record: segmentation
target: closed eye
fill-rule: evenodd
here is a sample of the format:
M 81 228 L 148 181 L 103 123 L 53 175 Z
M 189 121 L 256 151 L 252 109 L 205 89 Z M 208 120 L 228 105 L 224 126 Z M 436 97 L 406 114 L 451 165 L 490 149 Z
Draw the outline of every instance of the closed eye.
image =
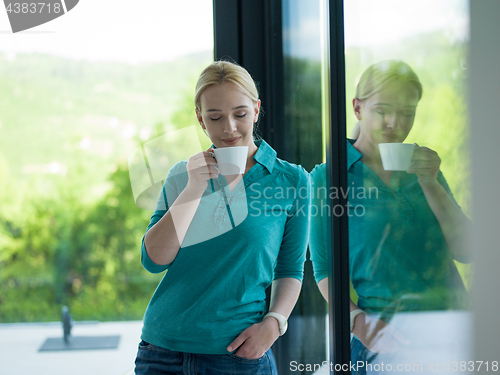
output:
M 210 118 L 212 122 L 213 121 L 217 121 L 221 119 L 222 117 L 223 116 L 216 118 Z
M 247 113 L 246 113 L 239 115 L 235 115 L 236 117 L 241 118 L 245 117 Z
M 404 112 L 403 115 L 407 117 L 413 117 L 415 114 L 415 112 Z

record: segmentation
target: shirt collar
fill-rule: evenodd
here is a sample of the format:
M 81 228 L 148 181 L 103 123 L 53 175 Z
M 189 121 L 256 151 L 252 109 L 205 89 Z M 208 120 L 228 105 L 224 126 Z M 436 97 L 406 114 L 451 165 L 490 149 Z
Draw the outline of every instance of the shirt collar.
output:
M 277 157 L 277 153 L 267 142 L 262 139 L 254 141 L 254 142 L 258 148 L 257 152 L 254 156 L 254 160 L 258 163 L 265 167 L 270 173 L 272 173 Z M 211 147 L 215 149 L 216 148 L 212 143 Z
M 276 151 L 266 142 L 262 139 L 254 141 L 258 148 L 258 149 L 254 156 L 254 160 L 258 163 L 265 167 L 271 174 L 272 172 L 276 161 L 277 155 Z
M 354 139 L 347 139 L 347 169 L 349 170 L 353 164 L 360 160 L 362 158 L 362 154 L 352 145 L 357 141 Z

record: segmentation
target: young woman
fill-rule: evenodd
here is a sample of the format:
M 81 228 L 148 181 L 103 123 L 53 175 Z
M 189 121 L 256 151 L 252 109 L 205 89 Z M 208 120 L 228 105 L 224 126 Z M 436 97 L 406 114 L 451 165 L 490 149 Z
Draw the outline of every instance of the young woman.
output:
M 411 165 L 407 171 L 386 171 L 383 167 L 378 145 L 382 143 L 402 143 L 412 129 L 418 103 L 422 95 L 422 86 L 417 76 L 407 64 L 401 61 L 384 61 L 371 66 L 362 74 L 353 103 L 354 114 L 358 120 L 353 139 L 348 139 L 347 148 L 349 219 L 349 264 L 351 281 L 358 296 L 357 305 L 351 300 L 351 331 L 354 337 L 351 342 L 351 361 L 369 361 L 379 353 L 394 352 L 411 341 L 388 323 L 395 314 L 402 311 L 445 310 L 464 306 L 465 289 L 453 260 L 469 261 L 463 245 L 463 234 L 467 219 L 455 201 L 443 175 L 439 169 L 441 160 L 434 150 L 416 145 Z M 324 297 L 328 300 L 327 227 L 327 215 L 318 215 L 312 218 L 310 247 L 316 281 Z M 327 197 L 325 165 L 319 165 L 311 172 L 313 205 L 322 208 Z
M 211 148 L 175 165 L 167 176 L 159 202 L 143 240 L 141 253 L 143 266 L 152 273 L 167 271 L 153 296 L 145 313 L 143 329 L 136 362 L 136 374 L 277 374 L 276 367 L 270 347 L 278 337 L 286 331 L 287 319 L 299 297 L 308 236 L 310 198 L 308 173 L 302 168 L 278 159 L 274 150 L 263 140 L 254 140 L 253 126 L 259 120 L 260 102 L 254 81 L 244 68 L 229 62 L 219 61 L 213 63 L 202 72 L 196 87 L 195 103 L 198 122 L 214 144 Z M 214 148 L 248 146 L 246 169 L 244 175 L 224 176 L 219 174 L 213 154 Z M 270 312 L 266 314 L 266 288 L 272 284 Z

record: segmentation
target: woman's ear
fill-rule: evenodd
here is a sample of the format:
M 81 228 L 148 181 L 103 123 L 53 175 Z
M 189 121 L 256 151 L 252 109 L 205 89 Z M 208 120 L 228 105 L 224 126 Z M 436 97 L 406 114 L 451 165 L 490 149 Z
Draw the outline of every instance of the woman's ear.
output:
M 354 98 L 352 102 L 355 115 L 358 120 L 361 120 L 362 118 L 361 111 L 362 103 L 358 98 Z
M 254 107 L 254 121 L 252 122 L 256 123 L 258 120 L 260 111 L 260 107 L 261 103 L 260 99 L 256 101 Z
M 197 108 L 195 109 L 197 118 L 199 123 L 203 130 L 206 130 L 206 127 L 203 121 L 203 120 L 202 116 L 200 112 Z

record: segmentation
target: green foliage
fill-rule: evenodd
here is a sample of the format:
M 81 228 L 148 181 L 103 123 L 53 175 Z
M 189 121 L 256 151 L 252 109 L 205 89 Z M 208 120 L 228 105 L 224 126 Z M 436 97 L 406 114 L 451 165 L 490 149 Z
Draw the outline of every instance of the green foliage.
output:
M 430 148 L 437 152 L 441 159 L 441 169 L 458 203 L 467 215 L 471 217 L 471 190 L 470 151 L 468 144 L 469 130 L 466 91 L 466 62 L 467 44 L 450 40 L 444 31 L 437 31 L 426 34 L 417 35 L 400 42 L 383 46 L 350 48 L 346 50 L 346 90 L 347 134 L 349 135 L 357 121 L 353 113 L 352 102 L 359 77 L 366 68 L 373 63 L 388 59 L 400 59 L 409 64 L 419 77 L 423 87 L 423 96 L 418 106 L 415 123 L 406 141 Z M 471 266 L 457 263 L 458 268 L 467 287 L 470 287 L 471 277 Z
M 152 139 L 172 130 L 196 123 L 192 103 L 189 123 L 184 111 L 188 108 L 187 93 L 194 92 L 194 84 L 188 89 L 188 84 L 210 60 L 210 55 L 205 53 L 170 63 L 140 66 L 90 63 L 40 55 L 19 55 L 14 62 L 0 59 L 0 90 L 4 99 L 0 101 L 0 148 L 0 322 L 54 321 L 60 319 L 61 305 L 68 305 L 75 320 L 107 320 L 140 319 L 162 275 L 151 275 L 141 267 L 140 244 L 151 215 L 134 204 L 126 155 L 145 141 L 138 136 L 128 138 L 117 137 L 117 130 L 109 126 L 109 119 L 115 117 L 143 128 L 152 128 Z M 89 136 L 97 147 L 83 150 L 79 144 L 83 136 Z M 48 171 L 48 164 L 57 161 L 67 169 Z M 171 115 L 174 123 L 168 123 Z
M 419 77 L 423 87 L 423 96 L 418 107 L 414 126 L 406 142 L 415 142 L 422 146 L 428 147 L 436 151 L 442 159 L 441 169 L 456 199 L 466 213 L 470 214 L 470 181 L 468 137 L 468 129 L 465 68 L 466 52 L 466 44 L 451 42 L 444 31 L 437 31 L 426 34 L 417 35 L 400 42 L 383 46 L 350 48 L 346 50 L 346 94 L 347 134 L 349 135 L 357 121 L 353 113 L 352 102 L 359 77 L 366 68 L 373 63 L 388 59 L 400 59 L 409 64 Z
M 0 322 L 59 320 L 60 305 L 69 305 L 74 318 L 78 320 L 95 319 L 136 319 L 141 317 L 153 290 L 158 282 L 158 276 L 146 274 L 140 263 L 140 241 L 151 214 L 136 207 L 133 200 L 127 166 L 121 164 L 109 179 L 112 187 L 103 197 L 91 205 L 80 199 L 85 189 L 58 176 L 51 179 L 50 194 L 34 186 L 23 194 L 23 210 L 14 222 L 6 221 L 2 214 L 2 238 L 0 282 Z M 10 230 L 10 236 L 4 236 Z
M 102 178 L 108 174 L 106 161 L 129 157 L 127 153 L 136 145 L 132 139 L 123 136 L 123 132 L 134 131 L 138 134 L 143 130 L 147 130 L 157 123 L 167 124 L 181 99 L 180 93 L 188 92 L 194 96 L 194 85 L 190 85 L 193 74 L 198 74 L 211 61 L 211 54 L 207 51 L 170 62 L 135 66 L 115 63 L 95 63 L 65 59 L 53 56 L 37 54 L 17 55 L 13 61 L 0 54 L 0 132 L 0 149 L 7 161 L 14 178 L 24 178 L 26 169 L 34 164 L 47 163 L 63 160 L 68 169 L 76 168 L 79 164 L 73 154 L 83 138 L 88 137 L 94 141 L 86 156 L 86 164 L 93 163 L 96 177 Z
M 321 63 L 320 62 L 294 58 L 292 57 L 284 57 L 284 80 L 285 106 L 284 111 L 285 125 L 283 137 L 287 140 L 287 159 L 302 165 L 307 171 L 311 171 L 315 165 L 320 163 L 321 157 L 321 148 L 317 146 L 321 145 L 322 135 Z M 300 142 L 291 137 L 300 135 Z M 294 149 L 290 149 L 290 145 L 293 145 Z

